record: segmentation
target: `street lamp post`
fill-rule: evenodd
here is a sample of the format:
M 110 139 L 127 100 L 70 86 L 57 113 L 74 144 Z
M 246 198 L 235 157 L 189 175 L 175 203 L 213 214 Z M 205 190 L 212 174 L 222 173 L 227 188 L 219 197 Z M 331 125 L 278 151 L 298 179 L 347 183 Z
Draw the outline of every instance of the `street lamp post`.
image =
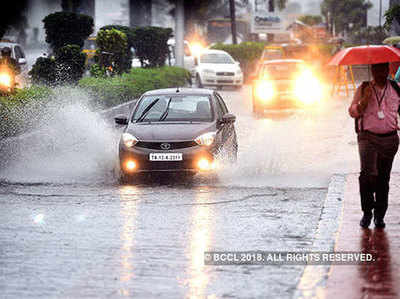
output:
M 184 67 L 184 5 L 183 0 L 177 0 L 176 3 L 176 10 L 175 31 L 175 48 L 176 66 L 180 67 Z

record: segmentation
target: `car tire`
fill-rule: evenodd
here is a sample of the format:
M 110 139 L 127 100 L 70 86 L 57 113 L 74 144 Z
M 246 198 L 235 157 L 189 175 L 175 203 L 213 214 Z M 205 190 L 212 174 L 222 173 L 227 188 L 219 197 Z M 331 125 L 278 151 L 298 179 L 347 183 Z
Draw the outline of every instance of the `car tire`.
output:
M 201 79 L 199 74 L 196 74 L 195 80 L 195 84 L 197 88 L 203 88 L 203 83 L 202 85 Z

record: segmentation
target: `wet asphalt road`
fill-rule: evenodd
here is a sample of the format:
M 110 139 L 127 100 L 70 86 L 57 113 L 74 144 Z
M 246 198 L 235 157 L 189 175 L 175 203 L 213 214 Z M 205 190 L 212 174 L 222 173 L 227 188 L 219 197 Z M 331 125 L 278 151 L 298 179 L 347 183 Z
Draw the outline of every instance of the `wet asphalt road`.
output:
M 347 172 L 357 170 L 357 158 L 351 121 L 345 113 L 347 102 L 329 103 L 317 111 L 257 119 L 251 114 L 250 91 L 248 86 L 241 91 L 221 91 L 222 96 L 238 119 L 236 124 L 239 142 L 239 155 L 238 166 L 220 170 L 216 176 L 198 176 L 191 180 L 175 177 L 168 177 L 144 180 L 139 183 L 120 185 L 113 174 L 116 157 L 119 132 L 89 111 L 79 106 L 61 108 L 63 127 L 45 126 L 40 140 L 31 140 L 32 146 L 22 154 L 12 157 L 13 161 L 0 171 L 0 292 L 2 298 L 115 298 L 121 297 L 156 298 L 291 298 L 304 266 L 204 266 L 204 251 L 245 250 L 289 251 L 310 249 L 321 213 L 330 176 L 336 172 Z M 62 134 L 62 143 L 56 140 Z

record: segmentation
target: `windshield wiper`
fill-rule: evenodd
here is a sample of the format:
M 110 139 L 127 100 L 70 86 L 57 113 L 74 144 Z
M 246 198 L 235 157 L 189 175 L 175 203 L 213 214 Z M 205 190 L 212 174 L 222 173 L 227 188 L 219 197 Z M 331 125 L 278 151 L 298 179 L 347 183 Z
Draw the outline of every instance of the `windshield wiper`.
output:
M 172 98 L 173 97 L 171 97 L 168 102 L 166 109 L 163 113 L 159 119 L 159 121 L 161 121 L 165 120 L 168 115 L 170 105 Z
M 146 107 L 140 116 L 136 121 L 136 122 L 140 122 L 144 119 L 147 114 L 152 108 L 159 100 L 159 98 L 157 98 Z

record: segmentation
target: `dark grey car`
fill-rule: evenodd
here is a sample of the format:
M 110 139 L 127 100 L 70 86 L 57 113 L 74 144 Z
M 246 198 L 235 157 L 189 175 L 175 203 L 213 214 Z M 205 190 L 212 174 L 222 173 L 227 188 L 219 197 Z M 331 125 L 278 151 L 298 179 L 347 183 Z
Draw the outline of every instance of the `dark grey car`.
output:
M 128 177 L 138 172 L 159 171 L 179 172 L 183 171 L 194 173 L 201 171 L 210 171 L 216 168 L 215 157 L 220 154 L 232 162 L 236 161 L 237 153 L 237 142 L 234 124 L 236 117 L 229 113 L 227 106 L 221 96 L 213 90 L 190 88 L 175 88 L 149 91 L 142 95 L 133 109 L 129 117 L 119 116 L 115 118 L 117 124 L 126 126 L 121 137 L 119 148 L 119 154 L 121 170 L 124 177 Z

